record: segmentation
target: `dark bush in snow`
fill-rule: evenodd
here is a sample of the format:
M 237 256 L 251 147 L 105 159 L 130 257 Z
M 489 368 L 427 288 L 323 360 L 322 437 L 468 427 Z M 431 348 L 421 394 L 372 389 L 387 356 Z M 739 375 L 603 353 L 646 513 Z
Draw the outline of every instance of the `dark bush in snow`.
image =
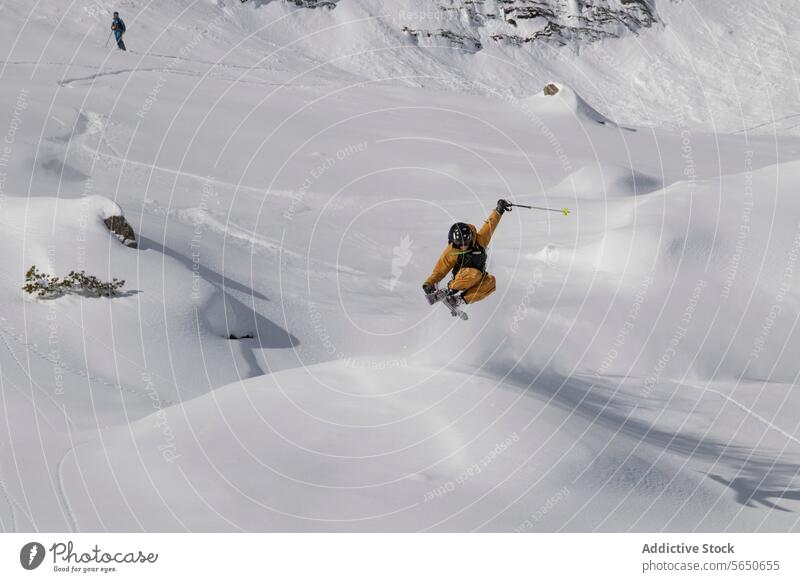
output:
M 114 278 L 109 282 L 102 282 L 95 276 L 86 274 L 85 271 L 72 271 L 64 278 L 46 274 L 41 272 L 33 265 L 27 271 L 25 276 L 26 284 L 21 288 L 27 293 L 49 298 L 57 297 L 70 292 L 87 294 L 99 297 L 112 297 L 124 286 L 125 281 Z

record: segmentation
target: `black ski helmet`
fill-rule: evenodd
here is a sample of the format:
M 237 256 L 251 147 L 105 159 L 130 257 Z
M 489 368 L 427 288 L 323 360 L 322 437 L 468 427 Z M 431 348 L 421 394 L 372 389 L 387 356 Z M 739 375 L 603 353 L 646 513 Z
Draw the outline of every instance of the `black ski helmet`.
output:
M 448 236 L 448 242 L 455 247 L 470 247 L 473 241 L 473 235 L 472 230 L 468 224 L 459 222 L 451 226 Z

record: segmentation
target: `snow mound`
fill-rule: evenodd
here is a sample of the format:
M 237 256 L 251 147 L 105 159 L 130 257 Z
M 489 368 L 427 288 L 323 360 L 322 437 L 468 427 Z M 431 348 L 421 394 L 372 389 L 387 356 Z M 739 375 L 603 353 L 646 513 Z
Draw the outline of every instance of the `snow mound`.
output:
M 650 193 L 662 187 L 662 183 L 659 179 L 625 166 L 601 163 L 597 162 L 583 166 L 568 176 L 547 193 L 556 196 L 567 196 L 579 199 L 598 199 L 620 197 L 630 197 Z
M 791 355 L 800 350 L 800 336 L 793 323 L 800 314 L 800 292 L 794 282 L 800 251 L 795 193 L 800 175 L 800 163 L 794 162 L 698 183 L 680 182 L 658 193 L 636 200 L 626 224 L 618 224 L 579 244 L 550 244 L 532 258 L 553 267 L 553 289 L 565 289 L 555 306 L 548 306 L 545 284 L 520 326 L 520 350 L 512 356 L 523 359 L 531 337 L 543 336 L 560 347 L 556 353 L 546 346 L 536 347 L 537 360 L 532 369 L 547 361 L 560 369 L 644 377 L 646 387 L 656 386 L 666 378 L 681 375 L 694 381 L 745 378 L 754 381 L 793 382 L 797 371 Z M 538 303 L 549 309 L 535 310 Z
M 521 426 L 538 411 L 541 404 L 488 378 L 420 366 L 393 365 L 390 375 L 372 360 L 343 360 L 280 372 L 229 385 L 180 406 L 164 409 L 131 425 L 105 432 L 104 438 L 82 445 L 64 462 L 65 493 L 81 527 L 92 530 L 100 527 L 99 514 L 106 529 L 129 530 L 136 522 L 147 530 L 173 530 L 177 527 L 207 530 L 239 528 L 251 530 L 415 530 L 449 520 L 457 510 L 486 492 L 493 492 L 481 515 L 498 517 L 512 500 L 532 512 L 541 503 L 535 494 L 521 499 L 513 489 L 496 488 L 496 484 L 522 464 L 533 446 L 559 427 L 560 414 L 543 417 L 529 431 L 509 431 L 507 426 Z M 496 518 L 501 528 L 514 528 L 520 518 L 512 513 Z M 83 479 L 94 484 L 91 491 L 84 490 Z M 468 469 L 477 463 L 488 469 Z
M 0 217 L 0 243 L 5 251 L 0 258 L 0 302 L 13 307 L 4 313 L 3 325 L 10 327 L 25 326 L 25 345 L 32 344 L 46 364 L 38 365 L 44 375 L 55 366 L 60 370 L 59 381 L 68 408 L 73 405 L 86 410 L 86 382 L 102 389 L 98 402 L 110 399 L 114 403 L 109 410 L 118 410 L 120 396 L 130 400 L 120 412 L 135 417 L 144 410 L 149 412 L 152 398 L 142 387 L 142 374 L 159 379 L 153 393 L 163 402 L 176 401 L 181 394 L 202 393 L 214 384 L 223 385 L 241 377 L 263 373 L 248 351 L 263 346 L 287 345 L 288 334 L 234 295 L 235 284 L 220 285 L 220 276 L 186 256 L 143 236 L 140 250 L 134 250 L 121 243 L 104 220 L 125 215 L 118 203 L 97 194 L 67 199 L 48 197 L 4 197 Z M 115 277 L 126 282 L 120 296 L 110 299 L 67 295 L 46 301 L 28 296 L 21 290 L 25 272 L 34 265 L 42 272 L 61 277 L 74 270 L 85 272 L 107 282 Z M 259 344 L 232 349 L 229 334 L 257 336 Z M 202 357 L 226 362 L 206 370 L 195 363 Z M 187 380 L 183 388 L 169 378 L 174 369 Z M 46 352 L 34 346 L 58 346 Z
M 103 277 L 109 276 L 113 270 L 109 268 L 109 258 L 116 255 L 113 236 L 103 222 L 107 218 L 124 215 L 122 209 L 110 199 L 97 195 L 90 195 L 77 199 L 63 199 L 40 197 L 27 199 L 8 197 L 3 200 L 3 209 L 0 225 L 4 234 L 2 240 L 4 252 L 0 268 L 5 267 L 9 276 L 4 278 L 3 285 L 14 289 L 27 263 L 59 272 L 54 274 L 63 275 L 70 270 L 80 267 Z
M 619 228 L 606 231 L 599 240 L 573 249 L 559 249 L 557 253 L 558 261 L 570 269 L 577 269 L 600 273 L 611 273 L 624 277 L 645 272 L 652 263 L 654 257 L 659 255 L 659 247 L 662 240 L 658 232 L 642 229 Z M 546 257 L 548 248 L 538 254 Z
M 548 82 L 542 91 L 535 95 L 522 100 L 523 104 L 533 112 L 543 117 L 554 116 L 570 116 L 605 126 L 618 127 L 616 123 L 595 109 L 571 88 L 561 83 Z

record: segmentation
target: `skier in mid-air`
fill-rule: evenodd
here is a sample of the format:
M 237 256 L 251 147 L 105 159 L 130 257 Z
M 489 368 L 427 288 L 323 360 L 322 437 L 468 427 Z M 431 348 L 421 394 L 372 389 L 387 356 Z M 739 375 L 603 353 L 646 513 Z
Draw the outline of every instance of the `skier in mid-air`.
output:
M 435 302 L 433 298 L 437 292 L 436 285 L 452 271 L 453 278 L 448 283 L 446 293 L 443 298 L 453 309 L 462 303 L 467 304 L 482 300 L 495 291 L 496 281 L 494 276 L 486 272 L 487 253 L 486 249 L 499 222 L 503 213 L 512 209 L 512 204 L 501 198 L 479 231 L 474 225 L 460 222 L 451 226 L 448 237 L 448 244 L 438 260 L 431 274 L 422 286 L 431 303 Z
M 124 21 L 120 18 L 119 13 L 115 11 L 113 14 L 111 28 L 114 33 L 118 48 L 124 51 L 126 50 L 126 48 L 122 37 L 126 31 L 126 27 Z

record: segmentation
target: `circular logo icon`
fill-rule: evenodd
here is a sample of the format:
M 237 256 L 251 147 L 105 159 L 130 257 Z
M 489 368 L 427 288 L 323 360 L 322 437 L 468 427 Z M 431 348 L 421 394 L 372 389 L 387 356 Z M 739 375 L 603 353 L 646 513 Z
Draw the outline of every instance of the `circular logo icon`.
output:
M 23 546 L 20 552 L 20 562 L 23 568 L 27 570 L 33 570 L 40 566 L 44 559 L 46 552 L 44 546 L 37 542 L 29 542 Z

